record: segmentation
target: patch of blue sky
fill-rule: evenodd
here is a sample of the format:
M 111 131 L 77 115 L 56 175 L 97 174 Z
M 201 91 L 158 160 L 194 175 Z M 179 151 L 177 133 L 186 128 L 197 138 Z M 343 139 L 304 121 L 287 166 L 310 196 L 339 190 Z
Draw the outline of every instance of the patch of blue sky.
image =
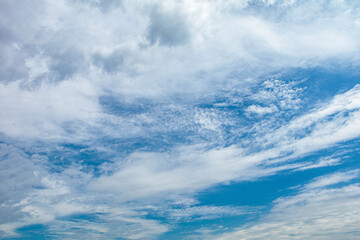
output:
M 258 206 L 260 208 L 241 216 L 219 216 L 214 219 L 197 219 L 195 215 L 191 217 L 186 221 L 179 222 L 175 229 L 162 236 L 162 239 L 170 238 L 179 239 L 188 235 L 193 235 L 196 229 L 213 229 L 213 226 L 217 224 L 229 230 L 254 221 L 262 216 L 266 215 L 273 208 L 273 203 L 277 198 L 295 195 L 299 191 L 299 187 L 307 184 L 317 177 L 335 172 L 339 172 L 354 169 L 359 169 L 360 166 L 358 161 L 359 155 L 356 146 L 358 146 L 358 140 L 352 140 L 331 149 L 323 150 L 306 157 L 302 157 L 294 162 L 299 163 L 305 162 L 314 164 L 314 168 L 295 170 L 286 170 L 279 173 L 252 181 L 242 182 L 232 182 L 228 184 L 213 187 L 201 192 L 196 195 L 198 202 L 195 207 L 208 206 Z M 316 166 L 315 162 L 324 157 L 335 158 L 342 159 L 338 162 L 333 165 Z M 341 187 L 350 183 L 338 183 L 332 187 Z M 359 181 L 355 179 L 351 183 L 355 183 Z
M 7 240 L 14 239 L 34 240 L 38 239 L 40 240 L 44 240 L 53 239 L 57 237 L 60 237 L 55 234 L 53 234 L 49 231 L 49 227 L 45 225 L 39 224 L 35 224 L 31 225 L 27 225 L 16 230 L 19 235 L 14 237 L 8 238 L 6 237 L 1 239 Z
M 222 223 L 220 224 L 228 229 L 235 228 L 255 221 L 260 217 L 265 215 L 272 209 L 274 201 L 279 198 L 294 195 L 299 191 L 299 187 L 307 184 L 317 177 L 336 172 L 347 171 L 353 169 L 360 169 L 360 164 L 358 160 L 360 156 L 359 152 L 357 151 L 359 140 L 353 140 L 331 149 L 323 150 L 309 156 L 298 159 L 296 162 L 311 162 L 313 163 L 326 156 L 333 158 L 339 158 L 341 162 L 333 165 L 315 167 L 298 171 L 296 170 L 286 170 L 276 174 L 251 181 L 241 182 L 233 182 L 223 185 L 215 186 L 197 194 L 196 198 L 199 202 L 199 206 L 217 206 L 221 205 L 228 206 L 257 206 L 261 207 L 251 215 L 238 217 L 224 217 L 217 221 Z M 213 222 L 205 223 L 201 221 L 201 227 L 212 228 Z M 333 187 L 342 187 L 350 183 L 337 183 Z M 358 183 L 360 179 L 353 179 L 351 183 Z
M 226 205 L 231 204 L 242 206 L 242 205 L 263 206 L 271 206 L 272 202 L 279 197 L 293 194 L 297 191 L 294 187 L 303 185 L 313 179 L 313 178 L 344 169 L 360 167 L 357 161 L 359 154 L 355 153 L 351 153 L 351 155 L 346 154 L 342 163 L 338 165 L 328 166 L 313 168 L 301 171 L 284 171 L 277 174 L 261 178 L 254 181 L 242 182 L 235 182 L 225 185 L 216 186 L 205 191 L 197 195 L 197 197 L 200 203 L 206 205 L 215 205 L 222 204 Z M 314 159 L 318 159 L 323 156 L 322 153 L 303 158 L 299 161 L 304 162 L 313 161 Z
M 317 102 L 322 101 L 326 101 L 331 98 L 335 95 L 346 91 L 352 88 L 359 83 L 360 77 L 360 73 L 359 69 L 355 66 L 344 66 L 340 63 L 334 64 L 325 67 L 301 68 L 290 69 L 284 74 L 284 78 L 288 78 L 295 81 L 299 81 L 306 80 L 299 86 L 305 86 L 306 88 L 304 92 L 305 96 L 303 97 L 307 104 L 303 106 L 307 109 Z

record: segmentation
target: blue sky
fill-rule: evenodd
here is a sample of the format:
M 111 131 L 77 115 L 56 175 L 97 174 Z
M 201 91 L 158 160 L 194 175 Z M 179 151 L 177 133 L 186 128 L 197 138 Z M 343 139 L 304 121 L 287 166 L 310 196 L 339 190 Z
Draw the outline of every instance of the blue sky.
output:
M 332 0 L 240 0 L 236 1 L 204 0 L 117 0 L 96 0 L 16 1 L 0 0 L 0 239 L 249 239 L 357 239 L 360 234 L 360 69 L 360 3 L 356 1 Z

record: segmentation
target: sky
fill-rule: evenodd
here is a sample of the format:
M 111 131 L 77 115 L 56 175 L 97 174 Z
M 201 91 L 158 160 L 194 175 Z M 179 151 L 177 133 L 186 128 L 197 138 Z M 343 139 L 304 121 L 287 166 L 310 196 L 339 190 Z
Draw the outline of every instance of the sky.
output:
M 360 239 L 360 2 L 352 0 L 119 0 L 0 0 L 0 239 L 175 239 L 237 240 L 310 239 Z

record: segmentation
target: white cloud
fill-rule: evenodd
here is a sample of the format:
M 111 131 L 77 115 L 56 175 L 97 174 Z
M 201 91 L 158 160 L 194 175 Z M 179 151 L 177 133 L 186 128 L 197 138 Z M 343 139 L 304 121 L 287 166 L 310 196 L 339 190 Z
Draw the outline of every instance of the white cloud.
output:
M 325 103 L 309 113 L 294 119 L 278 130 L 266 134 L 265 138 L 260 134 L 253 140 L 261 142 L 265 139 L 268 147 L 262 150 L 254 152 L 251 147 L 245 149 L 238 146 L 210 148 L 206 145 L 176 147 L 169 152 L 135 152 L 129 155 L 126 160 L 110 164 L 112 170 L 95 179 L 91 173 L 86 174 L 73 166 L 60 174 L 50 175 L 42 166 L 38 173 L 30 168 L 33 180 L 40 188 L 35 190 L 29 185 L 26 193 L 17 199 L 20 204 L 10 205 L 14 210 L 15 215 L 20 212 L 21 214 L 14 217 L 18 221 L 7 221 L 1 225 L 4 232 L 15 234 L 15 228 L 34 223 L 55 223 L 58 217 L 70 215 L 76 213 L 102 213 L 109 214 L 115 210 L 111 207 L 102 207 L 98 205 L 102 195 L 110 196 L 112 202 L 125 204 L 125 210 L 133 200 L 141 206 L 152 198 L 157 202 L 156 198 L 173 201 L 176 197 L 187 196 L 214 185 L 231 181 L 247 181 L 274 174 L 278 172 L 290 169 L 299 170 L 309 167 L 309 163 L 290 163 L 297 158 L 327 148 L 332 145 L 358 137 L 360 133 L 356 131 L 358 124 L 358 86 L 346 92 L 334 97 L 329 103 Z M 146 220 L 135 210 L 131 213 L 120 213 L 112 216 L 120 221 L 134 224 L 135 232 L 133 237 L 141 238 L 147 231 L 151 234 L 159 234 L 166 231 L 167 227 L 157 223 L 159 231 L 153 232 L 145 229 L 151 229 Z M 307 134 L 298 136 L 298 132 L 302 133 L 304 127 L 308 129 L 312 126 Z M 205 207 L 210 215 L 221 208 L 214 209 Z M 326 184 L 318 185 L 320 187 L 338 182 L 335 178 Z M 6 166 L 8 172 L 17 167 Z M 14 182 L 19 181 L 19 175 L 15 175 Z M 31 161 L 37 162 L 39 157 L 33 157 Z M 93 196 L 90 200 L 86 200 L 89 196 Z M 299 122 L 305 122 L 302 127 Z M 87 188 L 90 192 L 84 193 Z M 195 212 L 201 210 L 194 208 Z M 22 215 L 27 213 L 30 217 Z M 73 200 L 64 200 L 69 198 Z
M 287 125 L 264 136 L 260 135 L 253 140 L 262 142 L 266 138 L 266 143 L 261 146 L 270 146 L 259 152 L 254 152 L 249 148 L 240 148 L 235 146 L 206 150 L 206 146 L 190 147 L 182 147 L 174 150 L 170 153 L 154 153 L 138 152 L 129 156 L 126 164 L 122 164 L 119 170 L 109 176 L 103 175 L 90 184 L 92 189 L 119 194 L 119 199 L 123 201 L 170 192 L 191 192 L 209 187 L 214 184 L 235 180 L 249 180 L 290 168 L 297 168 L 302 171 L 306 164 L 294 165 L 286 165 L 287 161 L 324 149 L 339 143 L 359 137 L 360 133 L 357 129 L 360 124 L 358 106 L 353 105 L 359 97 L 357 93 L 358 85 L 351 90 L 334 98 L 331 103 L 293 120 Z M 318 119 L 322 112 L 338 114 L 338 117 L 327 119 Z M 349 104 L 335 110 L 333 106 L 338 104 L 338 99 L 346 100 Z M 310 125 L 315 126 L 305 136 L 299 137 L 297 130 L 301 133 Z M 355 110 L 346 116 L 341 113 L 345 110 Z M 301 125 L 297 123 L 302 121 L 307 118 L 306 124 Z M 293 130 L 295 125 L 297 131 Z
M 281 8 L 272 10 L 284 14 L 282 18 L 275 19 L 260 15 L 247 13 L 246 8 L 252 6 L 252 1 L 232 1 L 225 4 L 221 1 L 146 2 L 140 1 L 122 1 L 121 5 L 105 13 L 99 10 L 100 4 L 91 4 L 81 1 L 72 2 L 59 0 L 54 2 L 41 2 L 32 7 L 34 14 L 29 17 L 25 9 L 29 8 L 27 2 L 16 6 L 17 11 L 8 11 L 6 17 L 14 24 L 5 26 L 13 38 L 4 40 L 4 48 L 11 44 L 11 51 L 20 51 L 12 46 L 15 42 L 21 50 L 20 63 L 13 63 L 9 57 L 5 62 L 12 69 L 22 75 L 15 79 L 2 78 L 3 82 L 17 81 L 7 85 L 1 84 L 1 131 L 9 136 L 18 137 L 38 136 L 52 138 L 60 138 L 77 128 L 84 132 L 89 130 L 84 125 L 93 126 L 98 118 L 106 118 L 98 104 L 97 98 L 109 92 L 116 96 L 120 96 L 130 102 L 134 99 L 144 97 L 155 101 L 166 102 L 181 94 L 180 102 L 199 99 L 205 95 L 214 96 L 221 91 L 249 85 L 257 81 L 259 75 L 290 67 L 325 65 L 329 58 L 352 59 L 358 56 L 359 47 L 357 43 L 359 32 L 354 22 L 356 5 L 343 2 L 332 1 L 327 8 L 330 13 L 319 11 L 324 5 L 314 2 L 288 5 L 286 11 Z M 147 41 L 147 33 L 152 26 L 149 17 L 154 6 L 166 17 L 175 10 L 181 13 L 173 25 L 180 24 L 189 35 L 187 44 L 173 47 L 157 45 L 142 47 Z M 282 99 L 278 107 L 284 108 L 300 104 L 290 92 L 277 92 Z M 253 112 L 273 112 L 277 109 L 271 105 L 261 109 L 257 106 L 248 109 Z M 308 18 L 315 19 L 309 24 L 304 23 L 299 12 L 306 12 Z M 230 80 L 228 76 L 237 72 L 237 78 Z M 10 3 L 6 3 L 6 9 L 16 8 Z M 314 6 L 318 10 L 306 11 Z M 254 79 L 249 82 L 245 81 L 250 77 Z M 215 127 L 204 123 L 209 128 Z M 11 71 L 4 69 L 2 73 Z M 65 127 L 71 125 L 70 130 Z M 39 34 L 42 38 L 36 39 Z M 18 55 L 11 53 L 13 57 Z
M 43 86 L 35 91 L 24 90 L 20 89 L 17 82 L 10 83 L 6 85 L 0 85 L 1 116 L 0 125 L 0 131 L 8 136 L 13 137 L 33 138 L 37 137 L 51 140 L 56 138 L 65 139 L 72 135 L 71 132 L 79 134 L 79 138 L 87 136 L 81 136 L 84 129 L 84 124 L 89 125 L 94 125 L 99 113 L 99 107 L 97 103 L 97 99 L 93 95 L 96 90 L 89 83 L 79 80 L 80 81 L 64 82 L 60 83 L 57 87 L 51 86 Z M 66 130 L 66 123 L 70 129 Z
M 242 215 L 246 215 L 250 214 L 254 212 L 259 209 L 247 207 L 242 207 L 220 206 L 192 206 L 192 207 L 172 209 L 167 213 L 167 217 L 171 219 L 175 219 L 177 221 L 196 221 L 206 219 L 222 218 L 232 216 Z
M 326 157 L 320 159 L 314 163 L 305 163 L 303 167 L 297 168 L 296 171 L 302 171 L 314 168 L 324 167 L 329 166 L 333 166 L 340 165 L 342 162 L 340 158 L 336 158 Z
M 220 111 L 198 107 L 235 90 L 244 95 L 264 76 L 294 67 L 327 67 L 329 63 L 334 62 L 357 66 L 359 58 L 359 3 L 343 1 L 268 1 L 263 4 L 258 1 L 160 1 L 122 1 L 117 3 L 105 1 L 59 1 L 1 1 L 0 38 L 1 63 L 0 70 L 0 135 L 14 144 L 1 145 L 0 176 L 2 182 L 0 199 L 5 201 L 1 208 L 0 229 L 8 234 L 15 234 L 17 228 L 28 224 L 41 223 L 52 225 L 54 231 L 82 235 L 71 229 L 69 222 L 58 218 L 78 213 L 91 214 L 102 213 L 106 216 L 101 227 L 86 221 L 78 223 L 77 227 L 96 234 L 122 235 L 132 239 L 152 238 L 169 230 L 168 226 L 142 216 L 138 206 L 148 202 L 179 201 L 213 185 L 235 181 L 252 180 L 288 169 L 300 170 L 337 164 L 336 160 L 320 160 L 314 163 L 292 163 L 294 159 L 360 136 L 360 87 L 357 86 L 326 103 L 278 127 L 265 119 L 245 133 L 251 133 L 240 142 L 224 143 L 228 134 L 236 140 L 243 136 L 235 130 L 226 131 L 225 126 L 245 128 L 237 118 Z M 83 169 L 84 158 L 72 166 L 64 166 L 58 174 L 51 171 L 52 162 L 38 155 L 29 156 L 20 147 L 45 155 L 52 151 L 61 151 L 61 143 L 83 143 L 94 149 L 120 156 L 113 157 L 96 173 Z M 301 101 L 298 94 L 303 89 L 271 78 L 262 85 L 262 90 L 252 96 L 253 104 L 244 111 L 262 115 L 299 108 Z M 204 216 L 219 216 L 235 209 L 225 207 L 191 207 L 173 212 L 174 216 L 185 218 L 194 214 Z M 152 143 L 155 138 L 167 144 L 166 151 L 144 147 L 143 152 L 121 146 L 122 142 L 134 142 L 143 137 Z M 102 139 L 113 139 L 117 143 L 109 147 Z M 318 188 L 337 181 L 335 177 L 320 184 Z M 110 103 L 102 102 L 103 97 L 110 97 Z M 236 104 L 241 105 L 241 99 L 232 99 Z M 120 152 L 125 148 L 132 154 Z M 114 208 L 122 203 L 123 209 Z
M 344 182 L 348 182 L 359 177 L 359 172 L 358 170 L 354 170 L 352 171 L 344 172 L 340 172 L 329 175 L 324 176 L 316 179 L 312 182 L 306 185 L 305 188 L 308 189 L 312 189 L 325 187 Z
M 104 236 L 111 238 L 118 236 L 126 236 L 130 239 L 137 239 L 150 238 L 168 231 L 168 227 L 154 220 L 146 219 L 141 211 L 132 210 L 132 205 L 123 205 L 121 208 L 106 204 L 109 200 L 109 196 L 105 196 L 92 192 L 84 192 L 83 185 L 87 185 L 93 174 L 80 171 L 77 166 L 73 166 L 66 170 L 59 173 L 48 171 L 49 162 L 39 156 L 30 157 L 18 148 L 10 145 L 1 144 L 0 152 L 1 156 L 0 164 L 3 170 L 0 175 L 2 182 L 0 193 L 1 198 L 0 213 L 2 217 L 0 221 L 0 236 L 20 236 L 16 229 L 33 224 L 46 224 L 54 234 L 71 234 L 74 238 L 83 239 Z M 78 214 L 89 215 L 96 215 L 101 223 L 96 224 L 88 220 L 79 221 L 65 220 L 67 218 Z
M 252 113 L 262 115 L 272 113 L 278 111 L 277 107 L 273 105 L 272 105 L 269 107 L 264 107 L 257 105 L 250 105 L 245 111 L 249 113 Z

